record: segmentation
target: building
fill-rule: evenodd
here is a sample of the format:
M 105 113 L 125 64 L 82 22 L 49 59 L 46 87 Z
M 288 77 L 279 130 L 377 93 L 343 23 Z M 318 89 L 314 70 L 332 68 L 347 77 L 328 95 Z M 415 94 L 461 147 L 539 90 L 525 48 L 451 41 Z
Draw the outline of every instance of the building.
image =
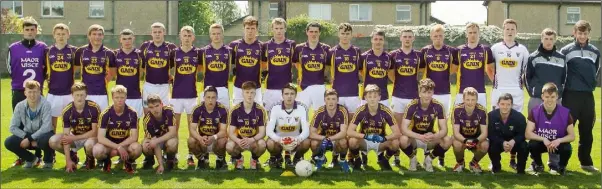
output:
M 1 8 L 12 10 L 17 16 L 32 16 L 37 20 L 41 27 L 43 34 L 48 34 L 52 31 L 52 27 L 58 23 L 64 23 L 69 25 L 72 34 L 86 34 L 88 27 L 93 24 L 101 24 L 105 29 L 107 34 L 116 34 L 126 28 L 132 29 L 138 34 L 150 34 L 150 25 L 155 22 L 161 22 L 165 24 L 169 34 L 178 34 L 178 1 L 1 1 Z
M 509 1 L 491 1 L 487 0 L 482 3 L 487 9 L 487 24 L 495 25 L 502 28 L 503 20 L 511 18 L 518 22 L 518 31 L 521 33 L 539 33 L 544 29 L 549 27 L 558 31 L 559 35 L 571 36 L 574 24 L 579 20 L 585 20 L 589 21 L 592 27 L 591 38 L 598 39 L 602 36 L 600 30 L 602 21 L 600 16 L 601 8 L 601 4 L 600 0 L 594 1 L 572 1 L 550 0 Z
M 312 18 L 323 20 L 328 20 L 337 23 L 350 22 L 354 27 L 354 33 L 366 36 L 372 32 L 374 25 L 427 25 L 433 23 L 442 23 L 438 19 L 431 17 L 431 3 L 436 2 L 432 0 L 373 0 L 367 1 L 351 0 L 329 1 L 282 1 L 282 4 L 275 0 L 248 1 L 250 15 L 257 17 L 260 23 L 260 33 L 268 33 L 269 25 L 271 19 L 278 17 L 280 10 L 285 10 L 282 14 L 289 18 L 304 14 Z M 226 27 L 225 36 L 231 36 L 241 35 L 242 19 L 239 19 Z

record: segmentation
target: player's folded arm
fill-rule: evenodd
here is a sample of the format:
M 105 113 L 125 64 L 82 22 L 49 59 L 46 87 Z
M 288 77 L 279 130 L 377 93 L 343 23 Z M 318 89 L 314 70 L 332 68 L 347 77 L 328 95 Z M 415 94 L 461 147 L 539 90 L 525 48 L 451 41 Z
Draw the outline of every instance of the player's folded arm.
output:
M 489 133 L 487 125 L 483 124 L 480 125 L 480 130 L 481 132 L 479 136 L 476 138 L 480 141 L 484 141 L 488 136 L 488 131 Z
M 100 128 L 97 135 L 98 143 L 99 143 L 112 149 L 117 149 L 119 146 L 119 144 L 117 144 L 111 141 L 107 138 L 106 139 L 106 135 L 107 129 L 105 128 Z
M 447 122 L 445 118 L 443 119 L 438 119 L 438 125 L 439 129 L 435 134 L 435 138 L 442 138 L 446 136 L 447 136 Z
M 310 128 L 311 132 L 309 136 L 310 139 L 317 140 L 322 140 L 326 137 L 319 134 L 318 133 L 318 129 L 314 127 L 312 127 Z
M 347 137 L 347 132 L 348 126 L 345 124 L 340 124 L 340 131 L 336 134 L 332 136 L 328 137 L 333 141 L 344 139 Z
M 404 120 L 403 118 L 401 129 L 402 134 L 409 137 L 409 138 L 413 138 L 416 139 L 420 138 L 420 134 L 414 132 L 410 129 L 409 128 L 411 122 L 412 121 L 406 118 Z
M 462 127 L 458 124 L 454 124 L 453 127 L 453 133 L 454 139 L 458 141 L 463 141 L 467 139 L 460 133 L 460 127 Z
M 137 128 L 131 128 L 130 130 L 130 134 L 128 138 L 120 143 L 119 142 L 119 146 L 123 146 L 125 147 L 129 146 L 129 145 L 137 142 L 138 136 L 138 132 Z M 136 123 L 135 120 L 134 123 Z

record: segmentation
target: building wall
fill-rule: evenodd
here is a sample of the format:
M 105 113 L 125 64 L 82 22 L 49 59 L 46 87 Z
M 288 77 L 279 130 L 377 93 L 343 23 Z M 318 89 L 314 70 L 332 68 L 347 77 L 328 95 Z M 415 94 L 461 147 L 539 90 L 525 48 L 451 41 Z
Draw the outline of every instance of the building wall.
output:
M 113 14 L 112 16 L 113 1 L 104 1 L 105 11 L 105 16 L 102 18 L 93 18 L 89 17 L 89 1 L 64 1 L 64 13 L 63 17 L 51 18 L 41 16 L 41 1 L 24 1 L 23 12 L 24 16 L 31 16 L 35 18 L 41 26 L 43 34 L 51 33 L 53 26 L 58 23 L 62 23 L 69 24 L 72 34 L 86 34 L 88 27 L 93 24 L 100 24 L 107 30 L 107 34 L 119 33 L 123 29 L 128 28 L 132 29 L 139 34 L 150 34 L 150 25 L 154 22 L 161 22 L 167 25 L 167 5 L 166 1 L 115 1 L 115 12 L 114 29 L 113 26 Z M 169 2 L 176 5 L 172 7 L 172 14 L 175 14 L 175 19 L 170 22 L 168 27 L 177 27 L 177 2 Z
M 563 3 L 558 11 L 558 4 L 528 3 L 510 3 L 509 8 L 509 18 L 515 19 L 518 23 L 518 32 L 523 33 L 539 33 L 546 28 L 552 28 L 558 31 L 560 35 L 568 36 L 571 35 L 574 24 L 570 23 L 567 23 L 567 7 L 580 7 L 581 15 L 581 19 L 589 21 L 592 27 L 591 35 L 593 39 L 602 37 L 600 29 L 599 31 L 601 21 L 600 12 L 600 6 L 595 4 L 573 3 Z M 488 24 L 501 27 L 505 18 L 504 15 L 506 4 L 498 1 L 490 1 L 488 11 Z M 560 24 L 558 24 L 558 14 L 560 10 Z

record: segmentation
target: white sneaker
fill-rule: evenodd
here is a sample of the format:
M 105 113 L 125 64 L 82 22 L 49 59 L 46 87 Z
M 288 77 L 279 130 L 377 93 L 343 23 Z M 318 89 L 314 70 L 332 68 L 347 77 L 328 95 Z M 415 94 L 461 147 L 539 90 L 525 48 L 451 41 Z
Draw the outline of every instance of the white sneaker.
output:
M 432 164 L 433 159 L 429 156 L 426 156 L 424 162 L 424 167 L 427 172 L 434 172 Z
M 465 165 L 463 164 L 465 163 L 459 164 L 461 163 L 457 163 L 454 167 L 453 171 L 459 173 L 463 171 Z
M 600 170 L 598 169 L 592 165 L 590 166 L 581 166 L 581 167 L 584 171 L 593 172 L 597 172 Z
M 415 156 L 411 158 L 410 161 L 410 165 L 408 169 L 410 171 L 416 171 L 417 169 L 417 164 L 418 164 L 416 156 Z

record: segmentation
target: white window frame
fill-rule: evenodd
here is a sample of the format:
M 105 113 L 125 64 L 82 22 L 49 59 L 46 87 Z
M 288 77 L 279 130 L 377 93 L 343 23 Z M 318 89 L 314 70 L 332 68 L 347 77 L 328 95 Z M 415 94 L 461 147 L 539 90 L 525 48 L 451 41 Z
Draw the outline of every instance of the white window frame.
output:
M 5 3 L 12 3 L 12 8 L 10 8 L 14 14 L 15 16 L 19 17 L 23 17 L 23 5 L 24 7 L 23 1 L 8 1 L 6 2 L 2 2 Z M 17 14 L 16 10 L 15 12 L 16 4 L 17 3 L 21 3 L 21 10 L 20 14 Z
M 279 9 L 278 3 L 270 3 L 269 6 L 268 16 L 271 18 L 269 19 L 278 18 L 278 7 Z M 276 11 L 276 15 L 271 15 L 272 10 L 273 11 Z M 274 5 L 275 5 L 275 8 L 271 7 Z
M 104 18 L 106 14 L 104 1 L 89 1 L 89 9 L 88 7 L 89 17 L 92 18 Z M 103 15 L 100 16 L 92 15 L 92 9 L 95 8 L 102 8 L 103 12 Z M 93 6 L 93 3 L 103 3 L 101 4 L 94 4 Z
M 308 6 L 308 16 L 313 19 L 320 20 L 332 20 L 332 9 L 331 4 L 319 3 L 310 3 Z M 310 11 L 312 4 L 313 6 L 317 6 L 320 8 L 320 12 L 322 12 L 323 9 L 328 9 L 328 11 L 327 16 L 321 13 L 320 15 L 316 15 L 312 16 Z
M 365 22 L 372 21 L 372 5 L 370 4 L 350 4 L 349 7 L 349 20 L 355 22 Z M 364 20 L 362 20 L 360 19 L 360 15 L 361 9 L 364 5 L 365 6 L 369 7 L 368 12 L 368 19 Z M 355 7 L 353 6 L 357 6 L 357 8 L 358 12 L 356 13 L 357 19 L 354 19 L 353 16 L 352 7 Z
M 64 1 L 41 1 L 41 5 L 40 7 L 41 12 L 40 12 L 41 17 L 48 18 L 60 18 L 64 17 L 65 11 Z M 62 4 L 63 10 L 63 15 L 52 15 L 52 12 L 53 14 L 52 8 L 55 3 L 60 4 Z M 50 2 L 50 8 L 49 15 L 44 15 L 44 5 L 46 2 Z
M 580 7 L 567 7 L 567 24 L 574 24 L 581 19 L 581 14 Z M 571 15 L 572 14 L 577 14 L 579 18 L 578 19 L 573 21 L 571 20 L 569 20 L 569 15 Z M 572 11 L 569 9 L 573 9 Z
M 410 22 L 412 18 L 412 6 L 410 5 L 403 5 L 399 4 L 397 5 L 396 6 L 396 21 L 399 22 Z M 409 12 L 409 18 L 406 20 L 398 20 L 398 15 L 399 17 L 400 12 Z

